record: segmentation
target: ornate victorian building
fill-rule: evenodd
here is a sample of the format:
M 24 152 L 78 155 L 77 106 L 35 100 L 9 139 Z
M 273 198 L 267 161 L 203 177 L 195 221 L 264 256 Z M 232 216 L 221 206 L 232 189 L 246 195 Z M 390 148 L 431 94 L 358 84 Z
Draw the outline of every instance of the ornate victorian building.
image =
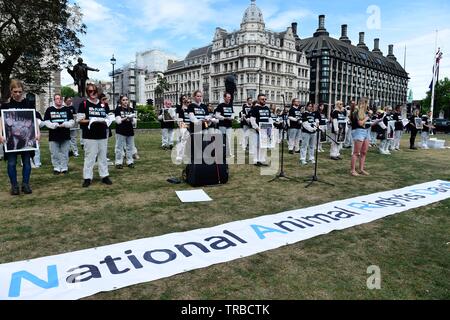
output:
M 240 29 L 234 32 L 228 32 L 221 28 L 217 28 L 211 45 L 191 51 L 183 61 L 177 62 L 169 66 L 165 74 L 171 87 L 165 97 L 175 100 L 181 94 L 189 94 L 198 89 L 203 91 L 205 101 L 218 104 L 225 90 L 225 78 L 231 74 L 235 76 L 237 88 L 234 101 L 236 105 L 243 104 L 248 97 L 256 98 L 257 94 L 261 92 L 267 95 L 269 103 L 281 104 L 284 96 L 285 103 L 290 103 L 292 98 L 297 97 L 305 104 L 309 98 L 309 86 L 310 70 L 305 54 L 296 49 L 297 33 L 297 25 L 294 23 L 283 32 L 274 32 L 266 29 L 262 13 L 256 5 L 255 0 L 251 0 L 251 4 L 244 13 Z

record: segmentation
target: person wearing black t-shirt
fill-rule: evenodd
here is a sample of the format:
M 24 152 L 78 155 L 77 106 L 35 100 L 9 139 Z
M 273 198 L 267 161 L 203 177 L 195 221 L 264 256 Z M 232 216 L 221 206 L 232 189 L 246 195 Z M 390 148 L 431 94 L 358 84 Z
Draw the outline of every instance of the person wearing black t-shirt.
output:
M 258 94 L 258 101 L 255 106 L 251 111 L 251 116 L 250 121 L 252 126 L 251 133 L 250 148 L 250 152 L 253 156 L 253 164 L 257 166 L 269 166 L 265 163 L 266 161 L 266 157 L 267 149 L 261 148 L 259 138 L 260 123 L 273 123 L 270 113 L 271 113 L 269 108 L 266 104 L 267 99 L 265 94 Z
M 22 174 L 22 191 L 26 194 L 31 194 L 32 190 L 29 184 L 31 173 L 31 159 L 34 155 L 34 151 L 23 151 L 21 152 L 9 152 L 4 154 L 5 159 L 7 162 L 7 170 L 11 185 L 11 195 L 20 195 L 20 190 L 18 184 L 16 167 L 18 154 L 21 156 L 23 165 Z M 9 102 L 1 105 L 1 110 L 14 109 L 36 109 L 23 97 L 24 87 L 21 81 L 12 79 L 10 85 L 10 90 L 11 96 Z M 2 119 L 0 117 L 0 143 L 8 144 L 10 141 L 3 137 Z M 35 140 L 40 141 L 40 132 L 38 124 L 35 122 L 36 134 Z M 14 119 L 12 123 L 14 126 Z
M 66 174 L 68 171 L 69 154 L 70 144 L 70 129 L 74 124 L 73 115 L 70 109 L 63 105 L 61 94 L 54 94 L 54 106 L 50 106 L 46 111 L 44 117 L 45 124 L 49 129 L 49 146 L 54 173 L 56 175 L 61 173 Z
M 177 112 L 178 134 L 178 142 L 176 146 L 176 162 L 181 163 L 184 157 L 186 144 L 189 139 L 189 134 L 190 120 L 188 112 L 188 99 L 186 96 L 182 96 L 181 105 Z
M 310 103 L 307 105 L 307 109 L 302 115 L 302 143 L 300 153 L 300 163 L 305 166 L 307 163 L 306 161 L 307 153 L 309 153 L 309 161 L 314 163 L 315 159 L 315 154 L 316 142 L 317 134 L 316 133 L 319 128 L 319 124 L 320 120 L 318 114 L 313 111 L 314 105 Z
M 250 113 L 252 106 L 253 101 L 251 97 L 250 97 L 246 99 L 248 101 L 244 104 L 240 113 L 240 121 L 241 127 L 243 130 L 243 135 L 241 143 L 242 148 L 245 152 L 249 143 L 249 136 L 251 124 L 250 123 Z
M 234 156 L 232 150 L 234 149 L 233 140 L 232 141 L 233 134 L 232 123 L 234 111 L 233 106 L 231 103 L 231 94 L 226 92 L 223 96 L 224 102 L 219 104 L 215 110 L 215 118 L 219 120 L 218 126 L 221 133 L 226 135 L 226 145 L 227 155 L 230 157 Z
M 358 176 L 361 174 L 366 175 L 370 175 L 365 169 L 366 156 L 369 146 L 369 136 L 368 132 L 371 124 L 366 123 L 370 119 L 368 115 L 368 101 L 366 98 L 362 98 L 359 100 L 358 107 L 351 110 L 352 132 L 352 137 L 354 145 L 353 148 L 353 152 L 351 162 L 351 170 L 350 174 L 353 176 Z M 356 170 L 356 163 L 359 157 L 359 174 Z
M 415 109 L 413 113 L 409 119 L 409 123 L 408 124 L 410 132 L 410 149 L 415 150 L 417 150 L 417 147 L 415 145 L 415 141 L 417 134 L 419 130 L 416 126 L 416 119 L 418 119 L 420 118 L 419 113 L 420 112 L 419 109 Z
M 319 119 L 319 127 L 321 131 L 321 136 L 320 134 L 321 140 L 327 141 L 326 140 L 326 136 L 328 120 L 324 104 L 319 104 L 317 111 L 316 111 L 318 115 Z M 319 141 L 318 148 L 318 152 L 324 152 L 322 144 L 324 143 L 322 142 L 324 141 Z
M 335 108 L 331 114 L 331 135 L 330 158 L 333 160 L 342 160 L 340 153 L 347 129 L 347 120 L 346 111 L 344 108 L 342 101 L 337 101 Z
M 190 132 L 191 134 L 203 131 L 206 133 L 210 123 L 210 118 L 208 109 L 206 105 L 202 101 L 203 94 L 200 90 L 196 90 L 193 94 L 193 99 L 192 103 L 188 107 L 187 111 L 189 115 L 190 121 Z
M 134 146 L 134 130 L 133 126 L 136 120 L 136 114 L 133 108 L 129 106 L 129 100 L 127 96 L 122 96 L 119 102 L 121 104 L 115 110 L 116 133 L 115 156 L 115 165 L 117 169 L 123 169 L 123 164 L 124 150 L 126 150 L 127 166 L 130 168 L 134 168 L 133 152 Z
M 167 149 L 173 149 L 173 143 L 175 116 L 175 110 L 172 106 L 172 102 L 169 100 L 164 100 L 164 107 L 160 109 L 158 119 L 161 125 L 162 141 L 161 147 L 166 150 Z M 167 118 L 167 113 L 174 116 L 170 118 L 172 119 Z
M 82 187 L 89 187 L 93 178 L 93 169 L 97 158 L 99 174 L 104 184 L 111 185 L 112 183 L 109 176 L 107 157 L 107 145 L 109 133 L 108 129 L 113 120 L 107 115 L 110 111 L 108 105 L 102 105 L 98 97 L 98 90 L 95 84 L 88 84 L 86 90 L 88 96 L 87 100 L 82 101 L 78 109 L 78 115 L 80 125 L 82 129 L 82 137 L 84 141 L 84 150 L 85 154 L 83 174 L 84 181 Z
M 283 111 L 282 107 L 276 107 L 276 105 L 272 104 L 270 108 L 271 112 L 271 116 L 273 123 L 275 129 L 277 134 L 277 142 L 279 145 L 282 141 L 283 133 L 284 122 L 283 115 L 282 113 Z
M 393 117 L 394 122 L 395 120 L 395 124 L 394 141 L 393 150 L 400 150 L 400 143 L 403 132 L 403 118 L 401 112 L 401 105 L 397 105 L 394 112 Z
M 299 153 L 300 151 L 301 130 L 302 124 L 302 113 L 300 107 L 300 102 L 298 98 L 294 98 L 292 101 L 291 107 L 289 110 L 288 118 L 289 122 L 288 137 L 288 148 L 290 154 Z
M 432 114 L 430 110 L 427 114 L 423 114 L 421 118 L 422 118 L 423 128 L 421 134 L 421 148 L 424 149 L 429 149 L 428 144 L 430 133 L 434 127 L 431 122 L 431 116 Z
M 390 148 L 391 139 L 388 139 L 387 133 L 388 129 L 389 122 L 392 121 L 392 107 L 388 106 L 385 109 L 385 111 L 381 121 L 379 123 L 379 128 L 381 128 L 379 136 L 380 140 L 381 140 L 379 148 L 380 153 L 386 155 L 390 155 L 389 146 Z
M 71 97 L 64 97 L 64 105 L 70 109 L 72 113 L 75 123 L 70 129 L 70 154 L 73 154 L 74 158 L 79 156 L 77 140 L 78 134 L 79 129 L 77 119 L 77 113 L 75 107 L 73 106 L 72 99 Z

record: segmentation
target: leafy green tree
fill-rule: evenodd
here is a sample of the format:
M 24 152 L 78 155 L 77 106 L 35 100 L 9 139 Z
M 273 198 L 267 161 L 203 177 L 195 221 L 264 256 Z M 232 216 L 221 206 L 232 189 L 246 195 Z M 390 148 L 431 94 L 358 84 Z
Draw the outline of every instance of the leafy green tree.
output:
M 450 81 L 447 77 L 442 80 L 436 83 L 435 92 L 434 113 L 434 117 L 437 118 L 440 112 L 443 110 L 446 118 L 450 118 Z M 431 106 L 431 91 L 427 91 L 427 97 L 422 101 L 421 105 L 424 111 L 430 110 Z
M 85 33 L 86 27 L 81 21 L 82 16 L 79 6 L 70 4 L 68 0 L 0 0 L 0 96 L 5 99 L 9 94 L 9 82 L 11 77 L 17 78 L 27 83 L 32 91 L 37 92 L 49 81 L 51 72 L 63 67 L 66 61 L 73 57 L 81 54 L 81 42 L 77 35 Z
M 77 91 L 76 93 L 72 88 L 65 86 L 64 85 L 61 89 L 61 95 L 64 97 L 74 97 L 77 95 Z

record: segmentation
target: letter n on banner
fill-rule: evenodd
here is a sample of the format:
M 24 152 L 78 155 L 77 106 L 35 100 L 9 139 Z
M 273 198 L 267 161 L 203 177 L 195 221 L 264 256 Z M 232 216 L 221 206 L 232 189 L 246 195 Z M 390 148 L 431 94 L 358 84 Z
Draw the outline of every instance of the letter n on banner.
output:
M 27 280 L 40 287 L 44 289 L 49 289 L 53 288 L 58 287 L 59 283 L 58 278 L 57 269 L 56 265 L 52 265 L 47 267 L 48 278 L 47 282 L 26 271 L 22 271 L 16 272 L 12 274 L 9 292 L 9 297 L 13 298 L 20 296 L 21 288 L 21 282 L 22 278 Z

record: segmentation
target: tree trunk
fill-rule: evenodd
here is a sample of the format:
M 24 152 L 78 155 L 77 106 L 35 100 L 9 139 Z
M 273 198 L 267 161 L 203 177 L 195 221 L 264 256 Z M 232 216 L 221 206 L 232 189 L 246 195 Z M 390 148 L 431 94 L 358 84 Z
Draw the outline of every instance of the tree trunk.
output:
M 10 79 L 9 78 L 10 74 L 6 74 L 2 73 L 3 74 L 0 74 L 1 81 L 0 82 L 0 89 L 1 87 L 0 94 L 0 102 L 6 101 L 7 98 L 9 98 L 10 92 L 9 87 L 10 83 Z

